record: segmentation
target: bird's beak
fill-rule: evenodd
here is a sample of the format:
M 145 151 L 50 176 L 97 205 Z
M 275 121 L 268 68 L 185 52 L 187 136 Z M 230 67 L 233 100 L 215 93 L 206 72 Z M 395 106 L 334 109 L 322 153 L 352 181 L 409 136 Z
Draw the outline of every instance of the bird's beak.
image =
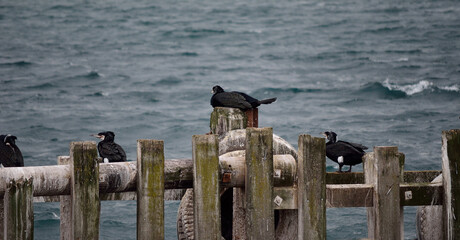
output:
M 89 135 L 91 136 L 102 139 L 104 137 L 102 135 L 94 134 Z
M 215 93 L 213 89 L 211 92 L 213 95 Z
M 326 137 L 327 137 L 326 133 L 325 132 L 321 132 L 323 133 L 319 133 L 322 135 Z

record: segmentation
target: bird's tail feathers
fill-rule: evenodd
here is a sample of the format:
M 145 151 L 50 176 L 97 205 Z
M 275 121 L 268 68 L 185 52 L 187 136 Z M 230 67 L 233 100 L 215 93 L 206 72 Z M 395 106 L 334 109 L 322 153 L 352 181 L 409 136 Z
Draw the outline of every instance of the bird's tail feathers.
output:
M 269 104 L 276 101 L 278 99 L 276 98 L 269 98 L 271 99 L 267 99 L 261 100 L 258 102 L 261 104 Z

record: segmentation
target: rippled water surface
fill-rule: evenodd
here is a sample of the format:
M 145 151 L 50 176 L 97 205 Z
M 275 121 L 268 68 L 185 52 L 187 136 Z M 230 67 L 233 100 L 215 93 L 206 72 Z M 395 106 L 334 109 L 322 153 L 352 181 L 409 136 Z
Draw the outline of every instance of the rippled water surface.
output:
M 369 147 L 380 145 L 394 145 L 406 154 L 406 169 L 413 170 L 441 169 L 441 131 L 460 127 L 460 3 L 453 1 L 320 1 L 281 1 L 275 2 L 253 1 L 158 1 L 0 1 L 0 133 L 10 133 L 16 135 L 27 166 L 54 165 L 58 155 L 68 155 L 70 141 L 95 140 L 88 135 L 109 129 L 116 133 L 116 141 L 126 149 L 129 160 L 136 160 L 136 140 L 146 138 L 165 140 L 165 158 L 191 157 L 191 136 L 209 132 L 210 90 L 216 83 L 228 90 L 243 91 L 257 98 L 279 97 L 276 102 L 259 108 L 259 125 L 273 127 L 275 132 L 296 147 L 299 134 L 306 133 L 318 136 L 321 131 L 333 130 L 343 139 L 361 143 Z M 116 202 L 102 203 L 101 239 L 135 239 L 136 202 Z M 365 208 L 328 209 L 328 239 L 359 239 L 367 236 Z M 59 205 L 35 203 L 35 239 L 57 239 L 59 234 Z M 166 239 L 175 239 L 175 216 L 178 202 L 167 202 L 166 207 Z M 405 216 L 405 238 L 415 239 L 415 208 L 407 208 Z M 337 165 L 327 159 L 328 171 L 337 171 Z

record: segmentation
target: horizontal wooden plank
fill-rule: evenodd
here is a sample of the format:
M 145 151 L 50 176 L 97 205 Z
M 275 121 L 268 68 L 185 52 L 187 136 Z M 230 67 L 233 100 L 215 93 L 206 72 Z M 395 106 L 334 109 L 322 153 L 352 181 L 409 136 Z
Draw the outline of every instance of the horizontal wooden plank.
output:
M 361 172 L 344 172 L 340 173 L 336 172 L 330 172 L 326 173 L 326 184 L 363 184 L 364 182 L 364 174 Z
M 326 186 L 326 199 L 327 197 L 326 206 L 329 208 L 358 207 L 373 207 L 373 185 L 369 184 L 332 184 Z
M 421 183 L 409 184 L 403 183 L 405 184 L 400 184 L 400 200 L 402 206 L 410 206 L 433 205 L 442 205 L 443 201 L 443 188 L 442 183 L 429 183 L 425 184 Z
M 328 172 L 326 175 L 326 184 L 364 184 L 364 174 L 361 172 L 349 172 L 351 173 L 345 172 L 341 173 L 335 172 Z M 429 170 L 425 171 L 404 171 L 404 183 L 428 183 L 438 176 L 442 172 L 439 170 Z
M 430 182 L 434 180 L 437 176 L 441 174 L 442 171 L 440 170 L 428 170 L 426 171 L 404 171 L 404 182 L 407 183 L 417 183 Z

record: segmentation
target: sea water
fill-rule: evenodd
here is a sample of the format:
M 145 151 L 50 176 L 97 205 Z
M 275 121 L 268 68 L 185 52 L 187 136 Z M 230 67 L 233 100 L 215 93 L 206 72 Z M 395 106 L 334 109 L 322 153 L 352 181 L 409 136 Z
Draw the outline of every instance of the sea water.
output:
M 406 155 L 406 170 L 441 170 L 441 131 L 460 127 L 460 3 L 456 1 L 305 1 L 124 1 L 120 0 L 98 1 L 12 1 L 0 0 L 0 134 L 10 133 L 18 137 L 17 143 L 23 153 L 26 166 L 54 165 L 58 155 L 68 155 L 70 141 L 98 140 L 88 135 L 107 130 L 115 131 L 116 142 L 123 146 L 130 161 L 136 160 L 136 139 L 164 139 L 166 158 L 191 158 L 191 135 L 209 132 L 211 86 L 218 84 L 225 89 L 245 92 L 259 99 L 278 97 L 276 103 L 259 107 L 259 127 L 273 127 L 275 133 L 296 147 L 299 133 L 317 136 L 327 130 L 335 131 L 340 139 L 360 143 L 369 147 L 393 145 Z M 134 201 L 102 202 L 101 223 L 101 239 L 136 239 L 136 205 Z M 367 236 L 365 208 L 327 209 L 327 239 L 359 239 Z M 35 239 L 59 239 L 59 205 L 55 203 L 35 203 Z M 166 239 L 176 239 L 175 220 L 179 201 L 170 201 L 165 204 Z M 416 238 L 414 207 L 405 207 L 405 239 Z M 327 159 L 327 171 L 338 171 L 337 164 Z M 356 166 L 353 171 L 362 171 L 362 166 Z

